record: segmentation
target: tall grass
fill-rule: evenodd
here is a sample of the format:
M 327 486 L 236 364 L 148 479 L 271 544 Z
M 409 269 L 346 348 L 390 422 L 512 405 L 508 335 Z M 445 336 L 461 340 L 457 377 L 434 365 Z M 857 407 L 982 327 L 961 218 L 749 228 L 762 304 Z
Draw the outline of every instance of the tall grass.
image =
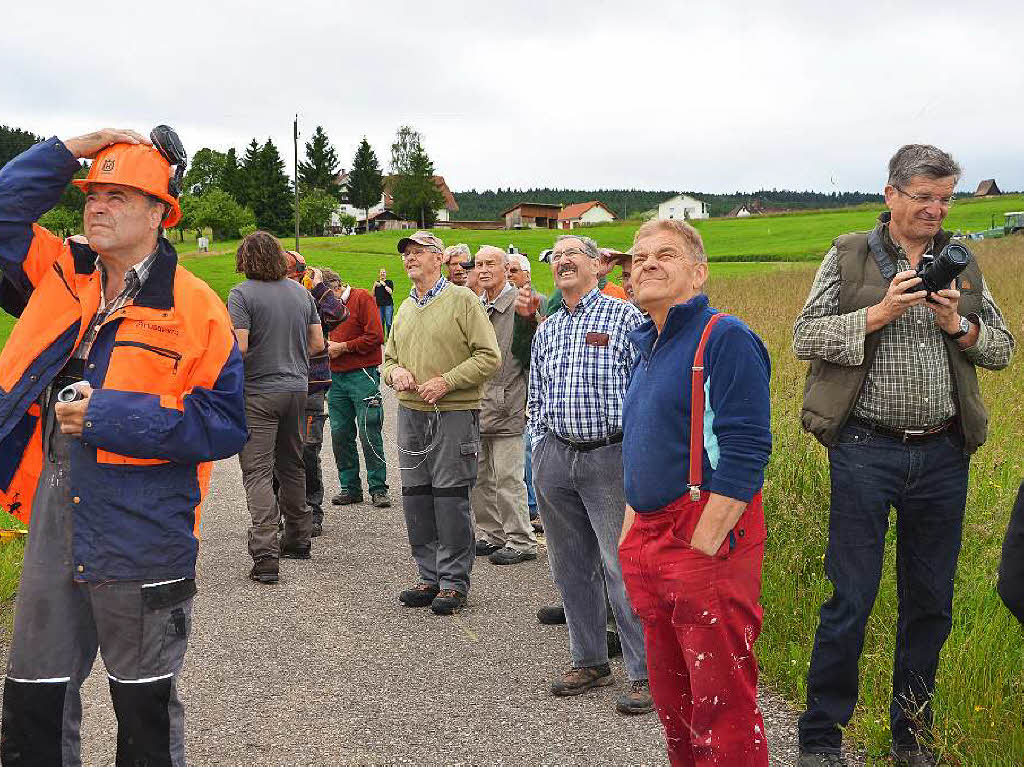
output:
M 972 460 L 964 537 L 956 584 L 953 630 L 941 658 L 935 704 L 938 745 L 949 763 L 967 765 L 1024 765 L 1024 631 L 1001 605 L 994 587 L 1002 539 L 1017 488 L 1024 473 L 1024 427 L 1020 415 L 1024 384 L 1018 359 L 1006 371 L 981 373 L 983 395 L 990 413 L 990 439 Z M 805 366 L 791 352 L 791 329 L 813 279 L 814 268 L 808 266 L 710 284 L 709 292 L 716 306 L 744 317 L 766 342 L 773 362 L 772 389 L 774 450 L 766 481 L 765 502 L 769 531 L 764 574 L 765 625 L 758 652 L 766 680 L 796 702 L 805 700 L 805 679 L 819 607 L 832 593 L 822 565 L 828 534 L 829 480 L 826 452 L 799 424 Z M 896 610 L 893 531 L 890 527 L 882 585 L 868 628 L 861 664 L 861 697 L 847 735 L 878 757 L 888 752 L 888 721 Z M 1020 333 L 1024 310 L 1024 237 L 978 243 L 975 248 L 989 284 L 1015 335 Z

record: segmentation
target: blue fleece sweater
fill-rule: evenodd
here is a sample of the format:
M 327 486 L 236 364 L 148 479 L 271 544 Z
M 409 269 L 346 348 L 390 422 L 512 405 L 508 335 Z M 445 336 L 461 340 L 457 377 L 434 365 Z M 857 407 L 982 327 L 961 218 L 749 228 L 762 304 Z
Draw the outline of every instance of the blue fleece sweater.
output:
M 702 332 L 715 311 L 704 294 L 671 308 L 660 336 L 652 320 L 628 334 L 642 354 L 633 374 L 623 405 L 624 438 L 623 443 L 624 479 L 627 502 L 639 513 L 657 511 L 688 491 L 692 363 Z M 728 315 L 717 322 L 705 347 L 704 375 L 705 395 L 703 490 L 747 502 L 760 490 L 771 449 L 769 384 L 770 358 L 762 341 L 739 319 Z

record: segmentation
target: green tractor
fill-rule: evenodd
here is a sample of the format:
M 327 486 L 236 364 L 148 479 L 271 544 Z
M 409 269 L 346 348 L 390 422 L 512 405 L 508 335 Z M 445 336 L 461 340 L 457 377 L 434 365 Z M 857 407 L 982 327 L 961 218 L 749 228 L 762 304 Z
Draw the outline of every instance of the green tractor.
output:
M 1004 234 L 1009 235 L 1020 234 L 1024 235 L 1024 211 L 1010 212 L 1005 213 L 1004 228 Z

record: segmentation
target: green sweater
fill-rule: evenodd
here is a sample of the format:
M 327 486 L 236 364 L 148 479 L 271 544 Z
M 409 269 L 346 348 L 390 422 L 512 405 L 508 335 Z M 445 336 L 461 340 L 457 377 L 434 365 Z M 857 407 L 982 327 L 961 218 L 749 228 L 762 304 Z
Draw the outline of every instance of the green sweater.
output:
M 391 386 L 391 374 L 396 366 L 410 371 L 419 385 L 440 374 L 446 382 L 450 391 L 436 404 L 440 411 L 479 409 L 485 382 L 498 370 L 501 358 L 493 327 L 479 298 L 465 287 L 450 284 L 423 308 L 410 298 L 405 300 L 398 309 L 385 347 L 382 371 L 384 382 Z M 414 391 L 397 392 L 400 404 L 413 410 L 432 411 L 434 407 L 428 404 Z

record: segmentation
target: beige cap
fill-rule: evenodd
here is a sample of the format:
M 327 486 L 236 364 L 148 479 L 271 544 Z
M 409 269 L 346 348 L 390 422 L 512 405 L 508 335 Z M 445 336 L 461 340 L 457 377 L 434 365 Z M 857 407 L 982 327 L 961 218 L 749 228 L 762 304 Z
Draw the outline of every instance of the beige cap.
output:
M 443 242 L 429 231 L 418 231 L 409 236 L 401 238 L 398 243 L 397 248 L 399 253 L 404 253 L 405 248 L 412 243 L 427 247 L 434 247 L 443 252 L 444 247 Z
M 609 262 L 620 265 L 632 259 L 632 253 L 629 251 L 624 252 L 609 248 L 599 248 L 600 255 Z

